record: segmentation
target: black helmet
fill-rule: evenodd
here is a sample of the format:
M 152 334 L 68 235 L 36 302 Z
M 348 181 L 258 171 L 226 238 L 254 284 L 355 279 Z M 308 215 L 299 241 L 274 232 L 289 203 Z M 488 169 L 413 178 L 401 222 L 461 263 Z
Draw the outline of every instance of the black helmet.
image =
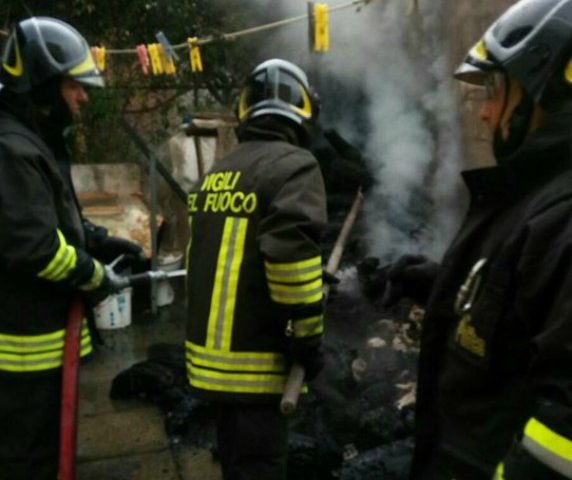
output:
M 0 81 L 6 89 L 18 93 L 25 93 L 30 91 L 57 76 L 68 76 L 83 84 L 100 87 L 104 86 L 103 79 L 96 67 L 86 40 L 75 28 L 64 22 L 53 18 L 43 17 L 31 17 L 18 23 L 6 42 L 2 56 L 2 67 L 0 71 Z
M 319 100 L 317 94 L 313 91 L 303 70 L 291 62 L 279 59 L 271 59 L 260 64 L 252 71 L 240 93 L 237 109 L 237 115 L 240 123 L 265 115 L 275 115 L 289 119 L 299 125 L 306 131 L 310 131 L 317 119 L 319 111 Z
M 498 70 L 502 71 L 516 79 L 533 101 L 548 109 L 572 95 L 572 0 L 521 0 L 510 8 L 490 26 L 483 37 L 470 51 L 455 73 L 457 79 L 474 84 L 482 85 L 487 72 Z

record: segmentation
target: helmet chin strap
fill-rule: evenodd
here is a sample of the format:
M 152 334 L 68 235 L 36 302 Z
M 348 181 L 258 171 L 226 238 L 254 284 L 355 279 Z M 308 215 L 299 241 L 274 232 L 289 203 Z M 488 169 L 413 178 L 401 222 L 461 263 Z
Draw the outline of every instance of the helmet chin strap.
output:
M 502 164 L 521 146 L 525 139 L 529 130 L 531 120 L 534 109 L 534 103 L 531 97 L 523 91 L 521 100 L 512 113 L 509 122 L 507 139 L 503 138 L 500 124 L 495 130 L 493 140 L 493 151 L 498 164 Z M 508 77 L 505 78 L 505 97 L 503 109 L 503 116 L 508 106 L 508 102 L 510 95 L 510 81 Z

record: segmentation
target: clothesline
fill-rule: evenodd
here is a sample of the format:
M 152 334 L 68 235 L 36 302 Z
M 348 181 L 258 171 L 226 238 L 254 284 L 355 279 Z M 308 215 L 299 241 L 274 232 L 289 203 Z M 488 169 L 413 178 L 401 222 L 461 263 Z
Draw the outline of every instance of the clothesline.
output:
M 238 38 L 244 36 L 278 28 L 301 21 L 308 20 L 309 15 L 307 14 L 297 16 L 288 18 L 266 24 L 248 28 L 233 32 L 216 35 L 211 35 L 196 39 L 196 45 L 199 46 L 205 45 L 219 41 L 233 41 Z M 328 7 L 330 12 L 338 11 L 353 7 L 368 4 L 375 0 L 352 0 L 352 1 Z M 137 48 L 117 48 L 109 47 L 105 49 L 107 54 L 130 54 L 137 53 Z M 188 42 L 186 41 L 172 46 L 173 50 L 188 48 Z M 6 36 L 9 32 L 0 29 L 0 35 Z
M 376 0 L 351 0 L 332 6 L 320 2 L 308 1 L 308 13 L 232 32 L 202 37 L 189 37 L 183 43 L 172 44 L 164 33 L 160 31 L 155 35 L 156 41 L 138 45 L 134 48 L 115 48 L 102 45 L 90 47 L 98 69 L 102 72 L 106 71 L 107 58 L 111 55 L 122 54 L 136 55 L 144 75 L 176 75 L 180 58 L 176 50 L 188 49 L 189 55 L 188 59 L 193 73 L 203 72 L 203 65 L 201 47 L 216 42 L 229 42 L 241 37 L 275 29 L 301 21 L 307 21 L 309 26 L 309 45 L 312 52 L 324 53 L 328 52 L 330 47 L 330 34 L 329 17 L 330 13 L 341 11 L 348 8 L 364 6 Z M 417 9 L 418 0 L 410 0 L 410 13 Z M 0 33 L 7 34 L 4 30 Z

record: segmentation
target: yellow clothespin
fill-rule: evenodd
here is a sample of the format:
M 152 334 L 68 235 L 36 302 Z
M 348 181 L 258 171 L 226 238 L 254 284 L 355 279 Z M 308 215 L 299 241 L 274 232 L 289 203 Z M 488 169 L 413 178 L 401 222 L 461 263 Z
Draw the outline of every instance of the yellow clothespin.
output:
M 163 73 L 163 66 L 160 55 L 159 48 L 159 44 L 152 43 L 147 46 L 147 50 L 150 58 L 151 64 L 151 70 L 154 75 L 158 75 Z
M 328 52 L 330 43 L 329 36 L 329 6 L 325 3 L 318 3 L 314 5 L 314 52 Z
M 106 48 L 104 47 L 95 47 L 96 51 L 96 53 L 95 62 L 97 67 L 100 72 L 104 72 L 106 68 Z
M 197 37 L 189 37 L 187 40 L 189 47 L 189 51 L 191 68 L 192 72 L 202 72 L 203 68 L 202 59 L 200 49 L 197 42 L 198 41 Z
M 176 73 L 176 69 L 174 61 L 172 57 L 168 55 L 167 51 L 165 49 L 162 44 L 156 44 L 162 66 L 162 70 L 164 74 L 172 75 Z

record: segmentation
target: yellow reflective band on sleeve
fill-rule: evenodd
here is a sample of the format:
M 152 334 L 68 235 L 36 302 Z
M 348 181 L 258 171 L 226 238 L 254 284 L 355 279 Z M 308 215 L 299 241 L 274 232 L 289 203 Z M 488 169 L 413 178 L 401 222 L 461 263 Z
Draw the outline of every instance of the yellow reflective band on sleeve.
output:
M 538 460 L 567 478 L 572 479 L 572 440 L 560 435 L 546 426 L 536 419 L 532 418 L 528 422 L 525 427 L 522 443 L 523 447 L 534 457 Z
M 299 320 L 294 320 L 292 323 L 294 332 L 294 336 L 299 338 L 312 336 L 317 335 L 323 333 L 323 317 L 321 315 Z
M 312 281 L 313 282 L 297 285 L 284 285 L 272 283 L 269 283 L 270 294 L 273 301 L 284 304 L 306 304 L 315 303 L 321 301 L 323 295 L 322 286 L 322 278 Z
M 322 260 L 321 256 L 317 256 L 303 261 L 288 263 L 273 263 L 265 261 L 265 268 L 268 281 L 283 283 L 295 283 L 306 282 L 314 279 L 322 275 Z
M 63 329 L 48 334 L 36 335 L 16 335 L 0 334 L 0 371 L 23 373 L 49 370 L 61 367 L 63 360 L 63 355 L 65 331 Z M 87 356 L 92 350 L 92 344 L 86 321 L 84 318 L 82 329 L 80 356 Z
M 223 392 L 253 394 L 282 394 L 287 377 L 287 374 L 251 373 L 225 372 L 215 371 L 198 367 L 191 362 L 187 362 L 187 369 L 189 382 L 193 387 L 205 390 Z M 301 393 L 307 393 L 307 387 L 305 384 L 301 390 Z
M 208 367 L 220 370 L 247 372 L 267 372 L 286 373 L 286 364 L 284 355 L 277 353 L 255 352 L 234 352 L 218 350 L 212 350 L 202 346 L 186 341 L 187 360 L 198 366 Z
M 61 281 L 68 277 L 77 264 L 77 253 L 75 248 L 67 243 L 64 236 L 58 228 L 57 233 L 59 244 L 57 251 L 45 268 L 38 273 L 38 276 L 50 281 Z
M 248 222 L 248 218 L 226 217 L 218 257 L 214 284 L 212 293 L 206 344 L 210 349 L 230 351 L 231 339 L 240 269 L 242 263 Z
M 94 268 L 91 278 L 85 283 L 79 286 L 80 289 L 86 291 L 90 291 L 95 289 L 100 286 L 103 280 L 105 274 L 104 269 L 101 263 L 93 258 Z

